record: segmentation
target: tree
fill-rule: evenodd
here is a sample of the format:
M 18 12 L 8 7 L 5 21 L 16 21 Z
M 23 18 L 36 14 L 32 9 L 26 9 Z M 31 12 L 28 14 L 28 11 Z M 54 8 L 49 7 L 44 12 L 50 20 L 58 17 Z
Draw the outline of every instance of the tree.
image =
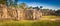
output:
M 18 0 L 0 0 L 0 4 L 3 4 L 8 6 L 12 6 L 16 7 Z
M 18 0 L 9 0 L 10 6 L 12 6 L 16 7 L 17 5 Z
M 18 0 L 0 0 L 0 2 L 3 2 L 1 3 L 0 4 L 6 4 L 7 6 L 16 7 Z
M 40 6 L 40 8 L 43 8 L 43 6 Z
M 29 9 L 33 9 L 32 5 L 31 7 L 30 5 Z
M 9 4 L 10 2 L 9 6 L 13 6 L 13 1 L 11 0 L 9 0 Z
M 60 13 L 60 10 L 58 10 L 54 13 Z
M 60 15 L 60 10 L 58 10 L 56 11 L 55 12 L 56 15 Z
M 39 10 L 40 9 L 37 5 L 37 7 L 33 7 L 33 9 L 35 9 Z
M 26 9 L 27 7 L 28 6 L 24 3 L 21 3 L 20 5 L 19 3 L 19 7 L 22 9 Z
M 15 8 L 17 5 L 18 0 L 15 0 L 14 2 Z
M 0 0 L 0 4 L 5 4 L 6 5 L 7 0 Z

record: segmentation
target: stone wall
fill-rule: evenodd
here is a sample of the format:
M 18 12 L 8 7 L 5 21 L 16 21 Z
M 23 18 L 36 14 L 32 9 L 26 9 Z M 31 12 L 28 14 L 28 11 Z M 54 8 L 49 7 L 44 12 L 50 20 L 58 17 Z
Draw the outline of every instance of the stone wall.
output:
M 42 18 L 42 14 L 40 10 L 32 9 L 25 9 L 27 10 L 22 9 L 18 9 L 14 8 L 15 9 L 11 8 L 7 8 L 6 6 L 1 6 L 0 4 L 0 18 L 4 19 L 2 18 L 8 18 L 12 20 L 35 20 L 40 19 L 41 16 Z

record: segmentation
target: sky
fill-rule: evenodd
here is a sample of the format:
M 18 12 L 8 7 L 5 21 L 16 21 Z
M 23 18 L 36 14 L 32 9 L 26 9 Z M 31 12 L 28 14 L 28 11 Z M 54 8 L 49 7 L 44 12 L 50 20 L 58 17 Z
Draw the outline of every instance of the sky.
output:
M 18 4 L 23 2 L 27 4 L 29 6 L 33 6 L 34 7 L 39 6 L 43 6 L 43 8 L 56 9 L 54 10 L 59 9 L 60 9 L 60 0 L 18 0 Z

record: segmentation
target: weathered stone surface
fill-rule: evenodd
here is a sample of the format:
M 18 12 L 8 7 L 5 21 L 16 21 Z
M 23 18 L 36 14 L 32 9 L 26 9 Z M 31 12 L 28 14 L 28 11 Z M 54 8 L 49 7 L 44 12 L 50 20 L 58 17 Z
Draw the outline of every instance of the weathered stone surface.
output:
M 42 12 L 40 10 L 32 9 L 25 9 L 27 10 L 22 9 L 18 9 L 14 8 L 15 9 L 11 8 L 8 8 L 4 5 L 5 6 L 1 5 L 0 6 L 0 18 L 9 18 L 15 20 L 35 20 L 40 19 L 41 16 L 42 18 Z

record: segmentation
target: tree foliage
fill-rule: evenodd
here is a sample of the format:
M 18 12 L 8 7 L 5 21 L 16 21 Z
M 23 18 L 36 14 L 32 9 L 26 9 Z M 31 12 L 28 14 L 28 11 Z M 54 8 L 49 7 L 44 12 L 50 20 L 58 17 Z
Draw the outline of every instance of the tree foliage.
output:
M 19 3 L 19 7 L 23 9 L 27 8 L 27 5 L 25 3 L 21 3 L 20 5 Z
M 0 0 L 0 4 L 6 4 L 7 0 Z
M 60 15 L 60 10 L 56 10 L 58 11 L 55 11 L 55 15 Z
M 4 4 L 8 6 L 16 6 L 18 1 L 19 0 L 0 0 L 0 4 Z
M 8 5 L 16 7 L 18 0 L 9 0 L 9 1 L 10 4 Z

